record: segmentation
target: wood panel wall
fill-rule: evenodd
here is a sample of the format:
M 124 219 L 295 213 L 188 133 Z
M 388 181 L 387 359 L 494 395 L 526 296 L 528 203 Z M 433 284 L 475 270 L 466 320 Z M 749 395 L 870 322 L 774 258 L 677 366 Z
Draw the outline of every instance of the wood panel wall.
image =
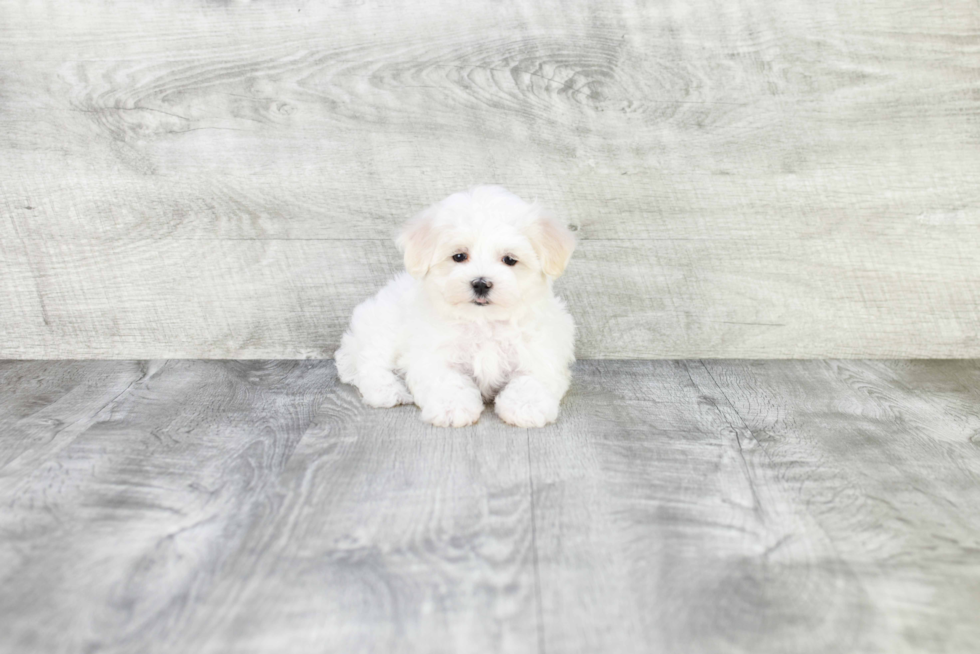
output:
M 577 229 L 580 247 L 559 287 L 579 321 L 579 357 L 980 357 L 980 8 L 974 0 L 882 0 L 876 3 L 773 1 L 579 2 L 574 0 L 287 2 L 0 2 L 0 357 L 331 357 L 353 306 L 401 267 L 391 237 L 401 221 L 432 201 L 475 183 L 495 182 L 555 207 Z

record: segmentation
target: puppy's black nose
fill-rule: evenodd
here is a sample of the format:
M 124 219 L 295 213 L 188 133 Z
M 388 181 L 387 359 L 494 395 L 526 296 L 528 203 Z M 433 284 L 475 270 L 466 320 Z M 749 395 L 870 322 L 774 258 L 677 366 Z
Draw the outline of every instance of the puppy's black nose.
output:
M 493 286 L 492 282 L 484 278 L 478 278 L 471 281 L 471 284 L 477 297 L 484 297 L 488 295 L 489 291 Z

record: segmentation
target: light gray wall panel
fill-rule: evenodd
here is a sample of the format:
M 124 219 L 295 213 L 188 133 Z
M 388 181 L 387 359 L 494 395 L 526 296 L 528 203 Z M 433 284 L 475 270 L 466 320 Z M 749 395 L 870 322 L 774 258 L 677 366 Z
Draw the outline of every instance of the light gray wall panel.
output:
M 435 199 L 475 183 L 496 182 L 554 206 L 578 231 L 581 247 L 560 286 L 579 322 L 581 357 L 980 356 L 980 50 L 980 15 L 974 2 L 924 3 L 896 0 L 866 6 L 788 2 L 580 3 L 572 2 L 295 4 L 168 2 L 145 4 L 0 2 L 0 290 L 0 357 L 290 357 L 331 356 L 354 302 L 375 290 L 399 264 L 389 237 L 403 219 Z

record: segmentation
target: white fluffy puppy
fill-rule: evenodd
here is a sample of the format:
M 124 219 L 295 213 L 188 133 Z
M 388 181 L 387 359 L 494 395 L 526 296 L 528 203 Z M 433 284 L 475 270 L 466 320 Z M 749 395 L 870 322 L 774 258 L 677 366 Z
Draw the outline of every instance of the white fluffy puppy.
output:
M 553 294 L 552 281 L 563 273 L 576 243 L 568 228 L 547 213 L 498 186 L 479 186 L 451 196 L 420 213 L 406 225 L 397 240 L 407 271 L 398 275 L 376 295 L 357 306 L 335 357 L 340 380 L 357 386 L 366 404 L 380 408 L 415 402 L 420 407 L 422 419 L 435 425 L 460 427 L 478 421 L 486 400 L 494 399 L 495 412 L 504 422 L 521 427 L 539 427 L 554 421 L 570 381 L 570 365 L 574 360 L 574 324 L 562 301 Z

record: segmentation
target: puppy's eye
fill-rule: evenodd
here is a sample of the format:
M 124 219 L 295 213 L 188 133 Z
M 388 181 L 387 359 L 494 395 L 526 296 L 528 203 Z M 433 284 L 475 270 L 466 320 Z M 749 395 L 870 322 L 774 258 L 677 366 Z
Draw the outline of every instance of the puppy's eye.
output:
M 508 255 L 502 258 L 502 261 L 505 265 L 512 266 L 516 265 L 518 262 L 516 259 Z
M 457 253 L 452 256 L 453 261 L 460 263 L 465 261 L 468 259 L 468 255 L 465 253 Z

